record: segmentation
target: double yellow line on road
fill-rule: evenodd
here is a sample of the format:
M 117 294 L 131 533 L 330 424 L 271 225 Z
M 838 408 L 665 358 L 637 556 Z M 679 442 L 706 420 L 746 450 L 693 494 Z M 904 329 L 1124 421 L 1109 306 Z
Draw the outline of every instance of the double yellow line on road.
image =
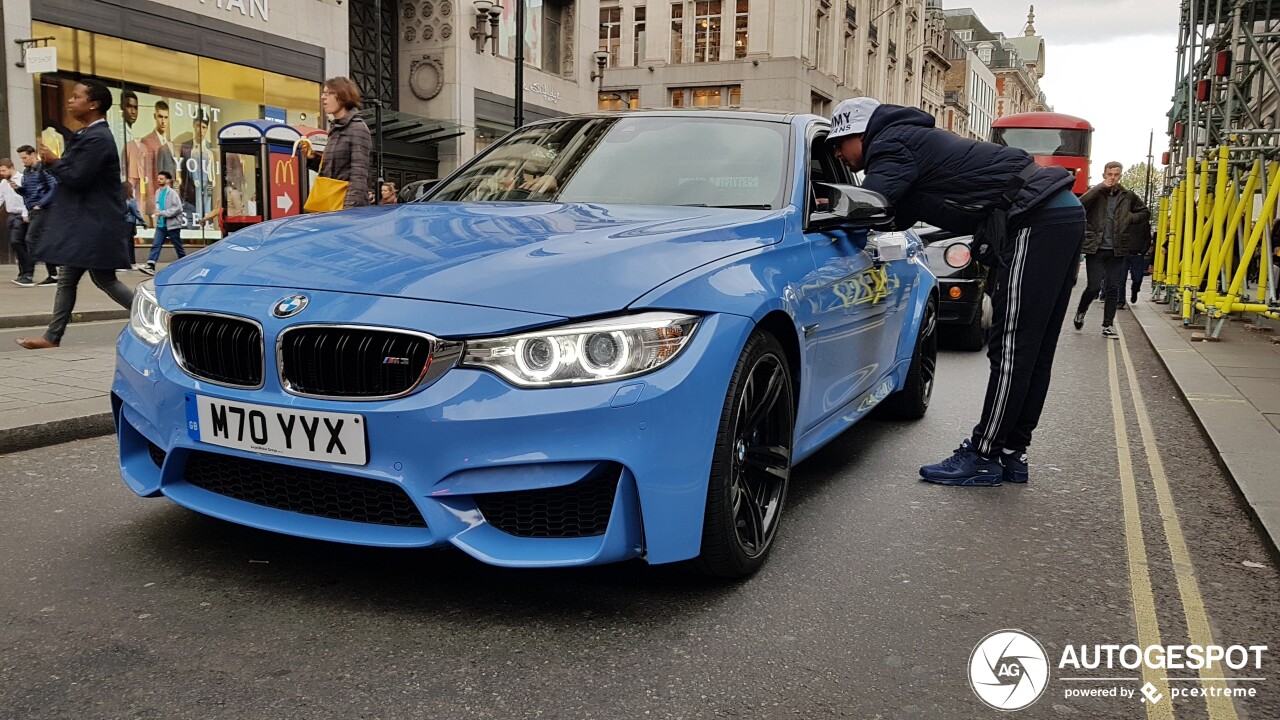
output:
M 1131 449 L 1119 383 L 1119 367 L 1115 345 L 1119 344 L 1144 450 L 1163 523 L 1163 532 L 1170 555 L 1191 644 L 1205 646 L 1214 644 L 1203 601 L 1176 508 L 1131 357 L 1122 335 L 1118 344 L 1108 344 L 1108 368 L 1113 417 L 1115 425 L 1123 504 L 1126 547 L 1139 644 L 1143 647 L 1160 644 L 1160 631 L 1148 566 L 1148 557 L 1137 496 L 1137 481 L 1133 471 Z M 1147 719 L 1152 720 L 1171 720 L 1174 716 L 1166 671 L 1143 667 L 1144 681 L 1152 684 L 1166 700 L 1155 703 L 1146 703 Z M 1205 698 L 1210 720 L 1238 720 L 1231 698 L 1219 696 Z M 1222 669 L 1203 668 L 1199 670 L 1202 686 L 1226 688 L 1226 683 L 1220 680 Z

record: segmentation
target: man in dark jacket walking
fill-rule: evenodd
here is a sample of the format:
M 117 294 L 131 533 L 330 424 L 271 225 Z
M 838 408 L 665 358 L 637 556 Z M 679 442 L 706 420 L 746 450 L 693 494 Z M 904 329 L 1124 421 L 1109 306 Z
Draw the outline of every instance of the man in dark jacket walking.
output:
M 1130 255 L 1145 252 L 1145 242 L 1150 213 L 1140 197 L 1118 184 L 1124 168 L 1119 162 L 1111 161 L 1104 166 L 1103 182 L 1091 188 L 1080 199 L 1088 216 L 1083 249 L 1086 256 L 1087 285 L 1081 297 L 1073 322 L 1077 330 L 1082 329 L 1088 307 L 1098 296 L 1100 289 L 1104 294 L 1103 336 L 1112 339 L 1119 338 L 1114 329 L 1114 317 L 1118 305 L 1124 305 L 1121 298 Z M 1141 241 L 1135 239 L 1134 226 L 1141 226 Z
M 944 485 L 993 486 L 1006 482 L 1028 482 L 1027 450 L 1046 398 L 1058 336 L 1069 305 L 1085 225 L 1084 210 L 1070 190 L 1073 176 L 1062 168 L 1041 168 L 1022 150 L 969 140 L 934 127 L 934 118 L 918 109 L 880 103 L 870 98 L 854 98 L 837 106 L 829 137 L 837 156 L 855 171 L 866 170 L 863 187 L 882 193 L 894 207 L 897 227 L 906 228 L 921 220 L 962 235 L 978 232 L 974 246 L 990 245 L 989 262 L 996 267 L 989 355 L 991 373 L 980 421 L 951 457 L 919 469 L 923 480 Z
M 43 337 L 19 338 L 15 341 L 27 350 L 58 347 L 74 309 L 79 281 L 87 271 L 95 284 L 125 309 L 132 306 L 133 291 L 117 279 L 115 270 L 129 268 L 132 260 L 131 239 L 124 220 L 125 204 L 121 188 L 119 152 L 105 116 L 112 103 L 110 91 L 97 80 L 83 80 L 75 86 L 67 104 L 68 113 L 84 127 L 71 138 L 61 159 L 56 158 L 43 144 L 40 149 L 41 158 L 58 181 L 45 241 L 45 259 L 58 264 L 60 268 L 52 321 Z
M 53 203 L 57 184 L 56 179 L 48 172 L 35 148 L 29 145 L 22 145 L 17 150 L 26 170 L 22 185 L 15 189 L 23 198 L 27 208 L 29 221 L 25 240 L 29 258 L 33 261 L 45 261 L 47 273 L 46 278 L 36 284 L 40 286 L 56 285 L 57 266 L 44 257 L 44 243 L 48 213 Z

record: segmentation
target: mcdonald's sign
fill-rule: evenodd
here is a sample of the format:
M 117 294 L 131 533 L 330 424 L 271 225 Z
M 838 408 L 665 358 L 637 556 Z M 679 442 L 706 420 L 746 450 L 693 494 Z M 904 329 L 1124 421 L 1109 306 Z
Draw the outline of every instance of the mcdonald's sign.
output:
M 269 218 L 278 218 L 298 215 L 301 211 L 301 199 L 299 179 L 299 161 L 295 156 L 285 153 L 271 152 L 269 156 L 269 166 L 271 170 L 269 191 Z
M 282 183 L 296 185 L 297 183 L 297 171 L 296 164 L 291 157 L 287 157 L 281 158 L 277 155 L 273 155 L 274 166 L 272 179 L 273 183 L 278 184 Z

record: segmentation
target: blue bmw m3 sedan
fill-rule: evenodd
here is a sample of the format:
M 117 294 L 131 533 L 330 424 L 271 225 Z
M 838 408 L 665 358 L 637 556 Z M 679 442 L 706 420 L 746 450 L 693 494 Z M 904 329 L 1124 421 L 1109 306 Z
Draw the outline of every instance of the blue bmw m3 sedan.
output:
M 112 397 L 124 482 L 141 497 L 163 496 L 191 510 L 252 527 L 320 540 L 391 547 L 455 546 L 483 562 L 514 567 L 578 566 L 641 558 L 653 564 L 688 561 L 712 576 L 743 577 L 760 568 L 779 531 L 793 466 L 871 412 L 913 419 L 928 409 L 936 359 L 937 290 L 916 235 L 891 231 L 892 211 L 880 196 L 861 189 L 826 147 L 827 122 L 813 115 L 673 110 L 591 114 L 535 123 L 515 131 L 442 180 L 419 202 L 276 220 L 248 228 L 165 269 L 140 289 L 119 345 Z

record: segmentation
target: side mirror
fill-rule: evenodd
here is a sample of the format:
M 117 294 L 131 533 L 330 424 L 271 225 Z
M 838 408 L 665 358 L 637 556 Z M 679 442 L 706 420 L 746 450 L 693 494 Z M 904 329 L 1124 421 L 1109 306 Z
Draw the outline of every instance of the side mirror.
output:
M 809 216 L 808 227 L 813 230 L 834 229 L 877 229 L 891 227 L 895 214 L 885 197 L 873 191 L 850 185 L 827 183 L 814 183 L 814 192 L 819 201 L 818 205 L 820 209 Z

